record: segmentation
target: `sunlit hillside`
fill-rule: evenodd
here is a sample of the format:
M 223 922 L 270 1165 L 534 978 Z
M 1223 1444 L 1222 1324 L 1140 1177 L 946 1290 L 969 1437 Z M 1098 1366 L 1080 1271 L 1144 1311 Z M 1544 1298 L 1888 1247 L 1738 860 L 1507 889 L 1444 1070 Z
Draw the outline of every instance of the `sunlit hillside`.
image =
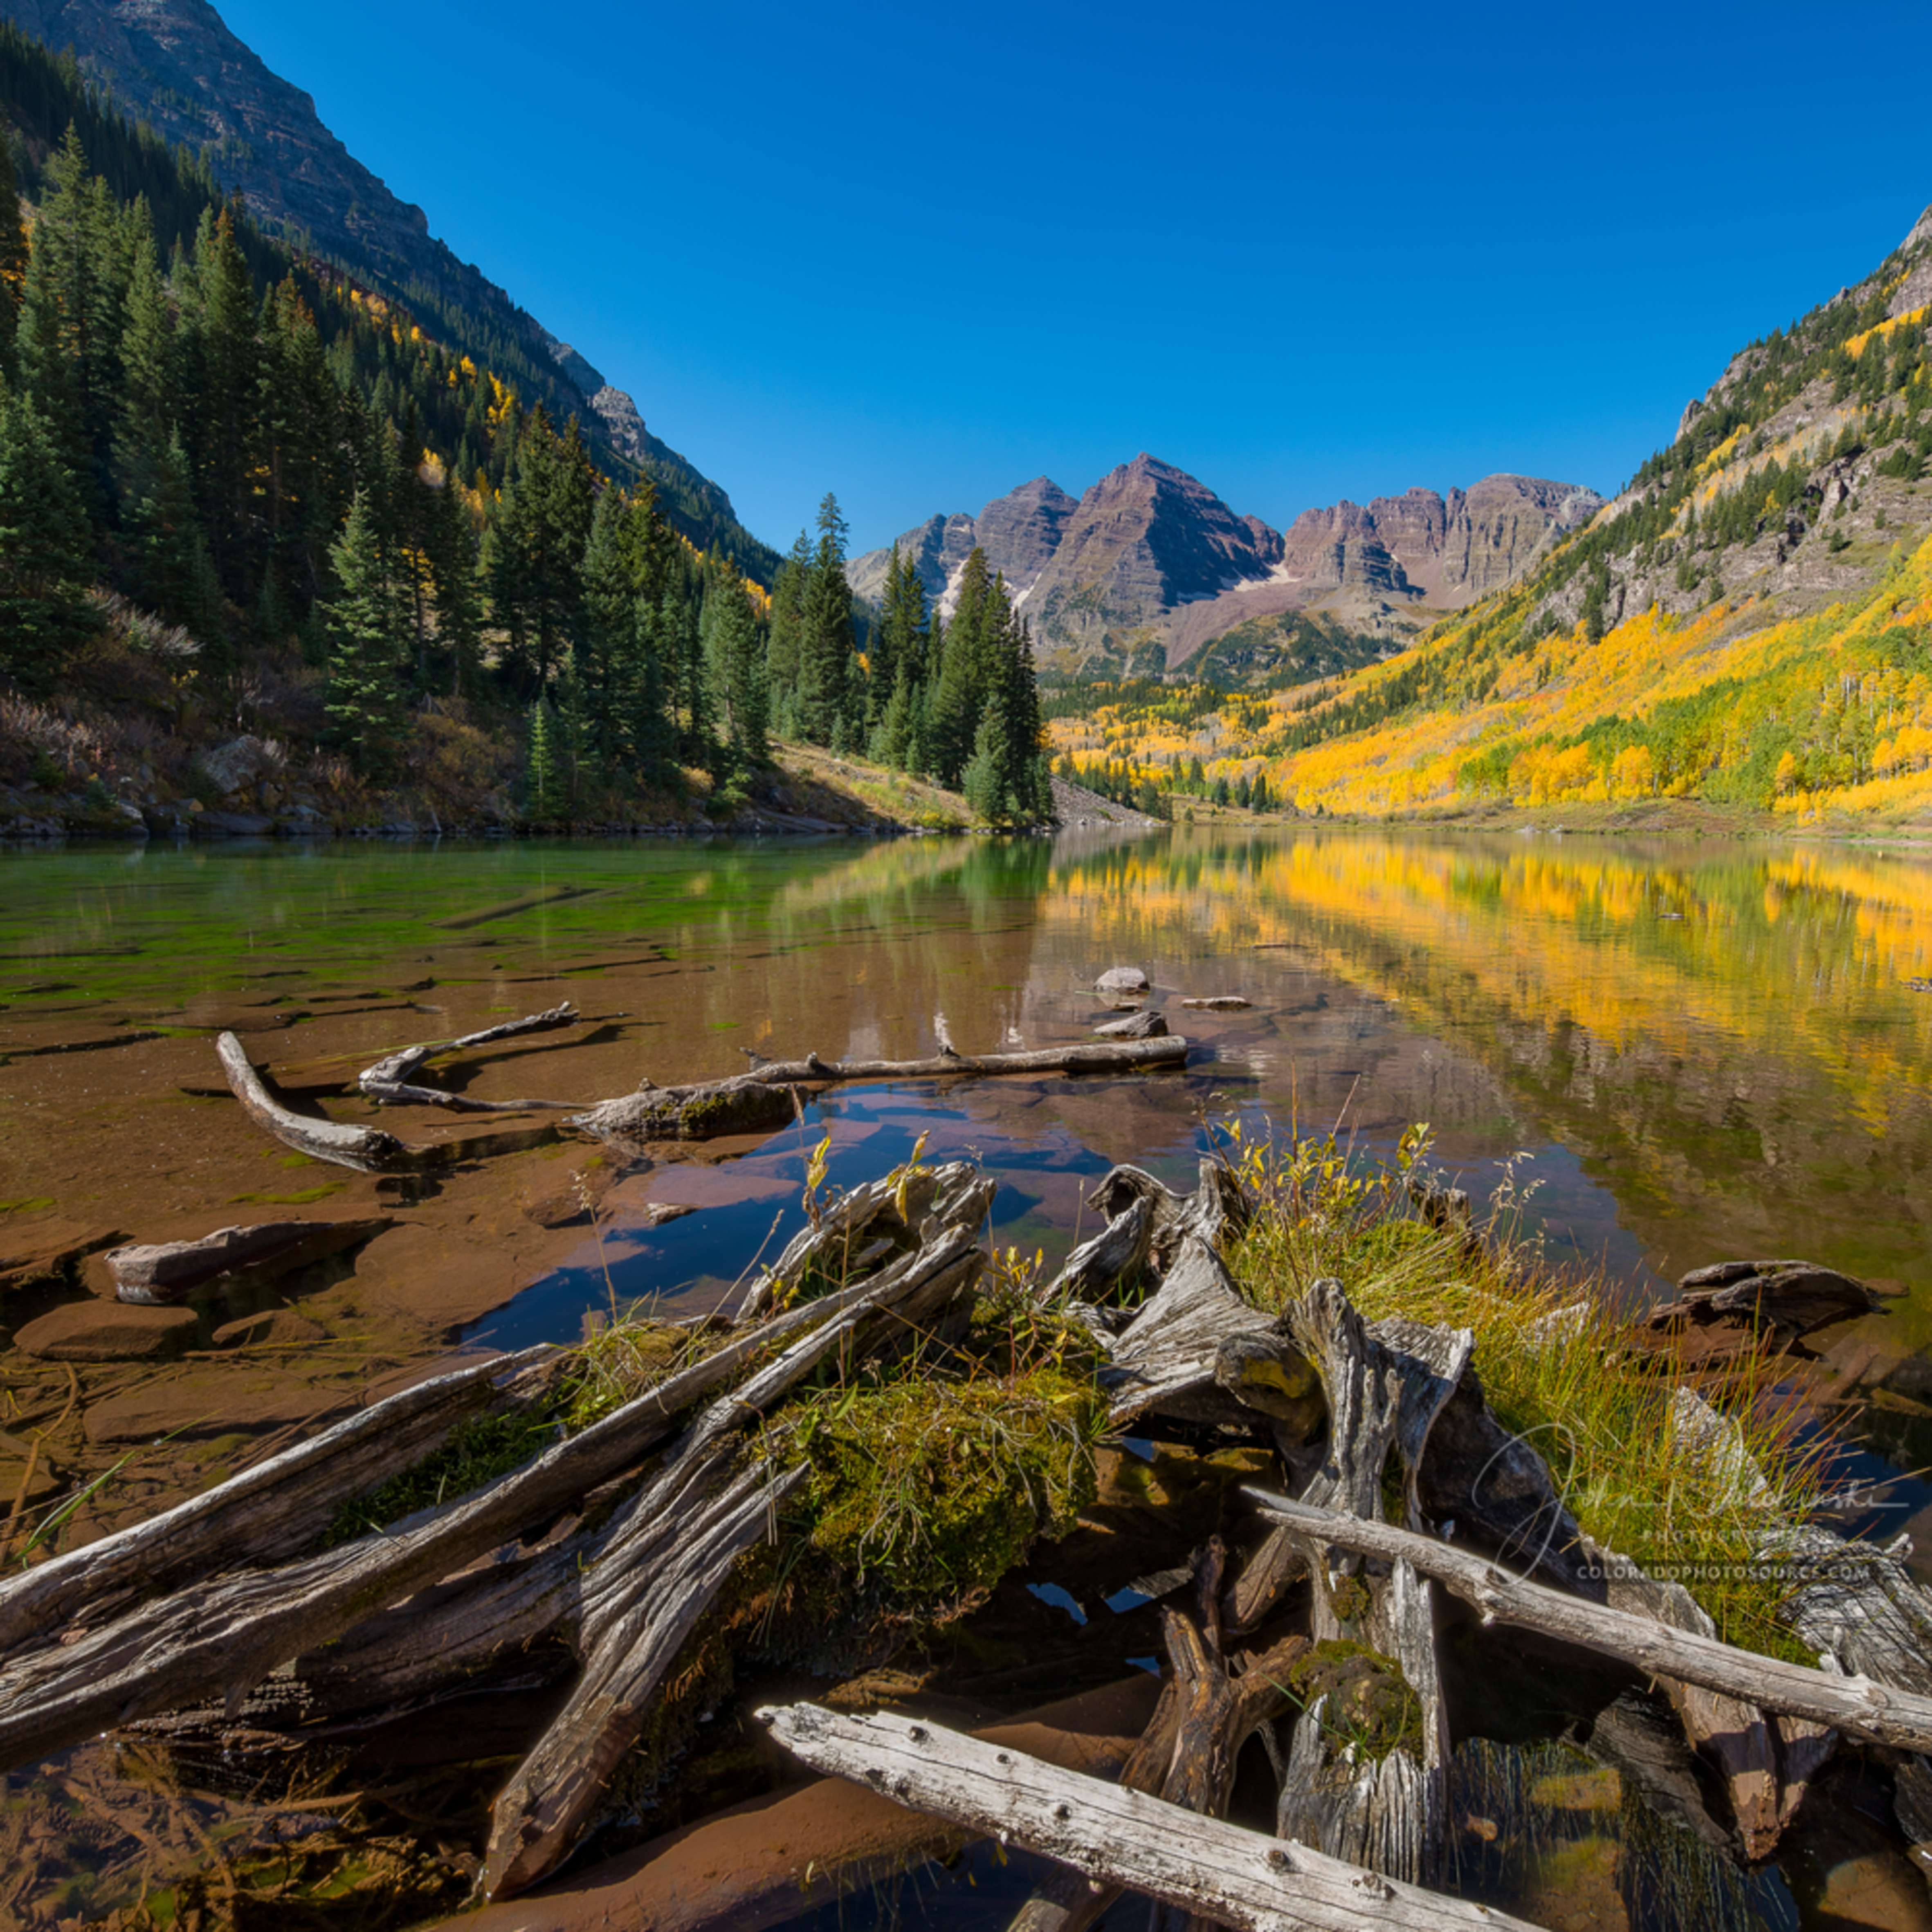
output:
M 1768 812 L 1802 824 L 1826 813 L 1932 818 L 1932 212 L 1868 281 L 1741 352 L 1706 396 L 1686 409 L 1676 440 L 1526 581 L 1441 623 L 1401 656 L 1318 686 L 1264 696 L 1226 697 L 1203 687 L 1102 690 L 1085 716 L 1053 720 L 1055 754 L 1168 791 L 1206 796 L 1264 781 L 1266 798 L 1306 812 L 1454 814 L 1501 802 L 1529 807 L 1683 800 Z

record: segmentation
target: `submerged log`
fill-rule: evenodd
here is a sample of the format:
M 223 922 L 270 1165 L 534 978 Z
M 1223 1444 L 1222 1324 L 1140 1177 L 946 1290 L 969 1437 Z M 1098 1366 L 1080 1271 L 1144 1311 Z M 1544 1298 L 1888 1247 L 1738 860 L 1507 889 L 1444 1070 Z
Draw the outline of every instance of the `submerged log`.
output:
M 424 1043 L 399 1049 L 362 1072 L 356 1083 L 362 1092 L 381 1105 L 423 1104 L 456 1111 L 500 1112 L 543 1109 L 569 1110 L 584 1103 L 537 1098 L 489 1102 L 412 1082 L 411 1076 L 433 1055 L 474 1048 L 503 1039 L 576 1025 L 580 1018 L 573 1004 L 567 1000 L 552 1009 L 452 1040 Z
M 801 1060 L 764 1062 L 748 1072 L 723 1081 L 666 1088 L 650 1088 L 590 1108 L 566 1123 L 601 1140 L 621 1145 L 766 1131 L 794 1118 L 795 1089 L 848 1082 L 1044 1072 L 1095 1073 L 1184 1065 L 1190 1048 L 1186 1040 L 1174 1036 L 973 1056 L 949 1053 L 921 1059 L 827 1061 L 814 1053 Z
M 291 1221 L 224 1228 L 193 1241 L 124 1246 L 112 1250 L 102 1257 L 120 1301 L 134 1305 L 168 1306 L 179 1304 L 202 1288 L 217 1284 L 230 1291 L 260 1285 L 368 1240 L 394 1225 L 392 1217 L 385 1216 L 346 1221 Z
M 1170 1032 L 1166 1019 L 1156 1009 L 1144 1008 L 1119 1018 L 1097 1024 L 1091 1029 L 1096 1037 L 1111 1040 L 1132 1040 L 1165 1036 Z
M 1644 1325 L 1649 1334 L 1666 1342 L 1687 1334 L 1734 1329 L 1744 1338 L 1786 1347 L 1817 1328 L 1876 1310 L 1880 1303 L 1864 1282 L 1834 1270 L 1799 1259 L 1731 1262 L 1692 1270 L 1681 1278 L 1678 1298 L 1654 1306 Z
M 1526 1628 L 1607 1656 L 1652 1676 L 1672 1676 L 1777 1711 L 1829 1726 L 1874 1743 L 1922 1751 L 1932 1748 L 1932 1696 L 1888 1688 L 1863 1677 L 1850 1678 L 1753 1653 L 1639 1616 L 1599 1606 L 1516 1576 L 1489 1558 L 1378 1521 L 1341 1517 L 1252 1489 L 1246 1492 L 1264 1514 L 1327 1542 L 1390 1561 L 1407 1559 L 1419 1573 L 1438 1579 L 1482 1612 L 1485 1621 Z
M 385 1131 L 297 1114 L 272 1096 L 236 1034 L 224 1031 L 218 1036 L 217 1049 L 232 1090 L 256 1125 L 296 1151 L 320 1161 L 369 1172 L 388 1172 L 409 1166 L 418 1152 Z
M 1522 1932 L 1527 1922 L 1487 1907 L 1393 1882 L 1321 1855 L 1184 1810 L 1142 1793 L 1057 1769 L 1022 1753 L 982 1743 L 938 1726 L 880 1714 L 851 1719 L 808 1704 L 763 1709 L 757 1714 L 781 1744 L 813 1769 L 852 1778 L 904 1804 L 1006 1843 L 1015 1843 L 1100 1881 L 1148 1895 L 1246 1932 L 1361 1932 L 1361 1928 L 1492 1928 L 1492 1932 Z

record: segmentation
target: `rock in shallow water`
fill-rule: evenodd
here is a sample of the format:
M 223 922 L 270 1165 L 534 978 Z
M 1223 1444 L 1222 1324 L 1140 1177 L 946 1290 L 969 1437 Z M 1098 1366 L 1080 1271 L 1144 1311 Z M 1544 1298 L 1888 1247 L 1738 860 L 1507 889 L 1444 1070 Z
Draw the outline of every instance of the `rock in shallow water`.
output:
M 1146 974 L 1136 967 L 1116 967 L 1103 972 L 1096 982 L 1096 990 L 1103 994 L 1140 994 L 1150 991 L 1150 982 Z
M 200 1326 L 197 1316 L 190 1310 L 129 1306 L 115 1303 L 90 1301 L 59 1308 L 22 1328 L 14 1337 L 16 1347 L 44 1360 L 97 1362 L 148 1358 L 178 1352 L 191 1342 Z
M 1144 1008 L 1124 1018 L 1100 1024 L 1092 1030 L 1097 1036 L 1109 1039 L 1136 1039 L 1167 1036 L 1170 1030 L 1164 1017 L 1157 1011 Z

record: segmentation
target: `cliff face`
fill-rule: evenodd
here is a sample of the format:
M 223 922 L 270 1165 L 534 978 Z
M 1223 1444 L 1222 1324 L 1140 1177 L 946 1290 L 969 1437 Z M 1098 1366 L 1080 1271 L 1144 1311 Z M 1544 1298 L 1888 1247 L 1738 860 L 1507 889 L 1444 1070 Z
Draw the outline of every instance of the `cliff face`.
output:
M 218 181 L 242 198 L 261 226 L 336 260 L 368 287 L 420 308 L 419 290 L 473 325 L 478 334 L 514 344 L 524 364 L 498 371 L 560 418 L 579 415 L 588 438 L 653 478 L 668 512 L 700 544 L 717 540 L 767 582 L 778 560 L 739 526 L 724 491 L 648 430 L 634 401 L 529 315 L 506 292 L 433 237 L 424 211 L 401 200 L 352 154 L 320 121 L 312 97 L 274 74 L 229 29 L 208 0 L 0 0 L 0 14 L 58 52 L 72 47 L 85 70 L 108 85 L 118 105 L 170 140 L 208 153 Z M 446 334 L 450 316 L 422 314 L 426 332 Z
M 1235 628 L 1312 611 L 1366 635 L 1405 638 L 1436 616 L 1516 580 L 1562 533 L 1588 520 L 1603 503 L 1594 491 L 1543 479 L 1497 475 L 1444 496 L 1428 490 L 1303 512 L 1285 536 L 1256 517 L 1241 517 L 1187 473 L 1144 454 L 1110 472 L 1076 501 L 1046 478 L 1021 487 L 981 513 L 932 518 L 898 540 L 901 553 L 914 557 L 929 594 L 944 608 L 961 567 L 976 543 L 1004 576 L 1032 624 L 1040 661 L 1054 670 L 1176 669 Z M 862 596 L 878 596 L 889 553 L 878 550 L 854 561 L 853 583 Z

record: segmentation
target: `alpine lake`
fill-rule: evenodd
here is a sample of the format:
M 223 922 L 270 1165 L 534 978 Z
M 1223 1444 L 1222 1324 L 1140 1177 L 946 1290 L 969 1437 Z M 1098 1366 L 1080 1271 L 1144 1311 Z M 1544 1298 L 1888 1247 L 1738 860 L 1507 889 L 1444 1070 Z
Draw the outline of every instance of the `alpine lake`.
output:
M 806 1163 L 829 1135 L 828 1191 L 878 1178 L 908 1158 L 975 1160 L 998 1180 L 992 1238 L 1054 1264 L 1097 1220 L 1082 1197 L 1114 1162 L 1135 1162 L 1184 1192 L 1207 1148 L 1330 1130 L 1372 1160 L 1426 1122 L 1437 1168 L 1486 1208 L 1501 1187 L 1552 1261 L 1636 1309 L 1705 1263 L 1796 1255 L 1880 1284 L 1882 1312 L 1826 1330 L 1792 1373 L 1823 1426 L 1847 1431 L 1848 1530 L 1931 1546 L 1932 1258 L 1932 855 L 1856 847 L 1463 833 L 1311 823 L 1251 834 L 1185 824 L 1144 838 L 76 846 L 0 854 L 0 1540 L 8 1567 L 141 1519 L 472 1352 L 574 1341 L 634 1304 L 674 1316 L 716 1306 L 803 1225 Z M 448 1724 L 469 1727 L 478 1763 L 512 1762 L 529 1714 L 512 1698 L 416 1714 L 377 1772 L 347 1743 L 320 1747 L 298 1796 L 123 1736 L 10 1774 L 0 1791 L 0 1925 L 256 1924 L 270 1909 L 341 1928 L 432 1923 L 462 1903 L 464 1778 L 410 1741 Z M 1493 1682 L 1455 1699 L 1456 1887 L 1552 1926 L 1932 1926 L 1928 1870 L 1855 1772 L 1822 1780 L 1773 1866 L 1747 1874 L 1687 1850 L 1605 1770 L 1524 1718 Z M 433 1077 L 475 1097 L 581 1102 L 743 1071 L 748 1056 L 908 1058 L 1083 1042 L 1108 1012 L 1094 982 L 1115 965 L 1143 968 L 1156 1006 L 1193 1047 L 1184 1071 L 832 1086 L 788 1130 L 622 1168 L 549 1112 L 491 1116 L 384 1109 L 382 1124 L 444 1163 L 386 1178 L 314 1163 L 262 1133 L 227 1091 L 214 1041 L 231 1030 L 294 1103 L 370 1122 L 356 1073 L 388 1053 L 573 1001 L 581 1025 L 475 1050 Z M 15 1346 L 15 1333 L 59 1308 L 106 1312 L 99 1250 L 304 1216 L 386 1221 L 364 1244 L 246 1294 L 198 1297 L 196 1330 L 166 1359 L 48 1360 Z M 1000 1716 L 1160 1666 L 1150 1599 L 1044 1546 L 991 1605 L 1005 1670 L 940 1687 Z M 982 1846 L 768 1924 L 1003 1928 L 1044 1867 Z M 340 1853 L 325 1876 L 248 1906 L 248 1874 L 326 1839 Z M 674 1791 L 612 1849 L 701 1816 L 717 1794 Z M 1158 1444 L 1107 1452 L 1158 1483 Z

